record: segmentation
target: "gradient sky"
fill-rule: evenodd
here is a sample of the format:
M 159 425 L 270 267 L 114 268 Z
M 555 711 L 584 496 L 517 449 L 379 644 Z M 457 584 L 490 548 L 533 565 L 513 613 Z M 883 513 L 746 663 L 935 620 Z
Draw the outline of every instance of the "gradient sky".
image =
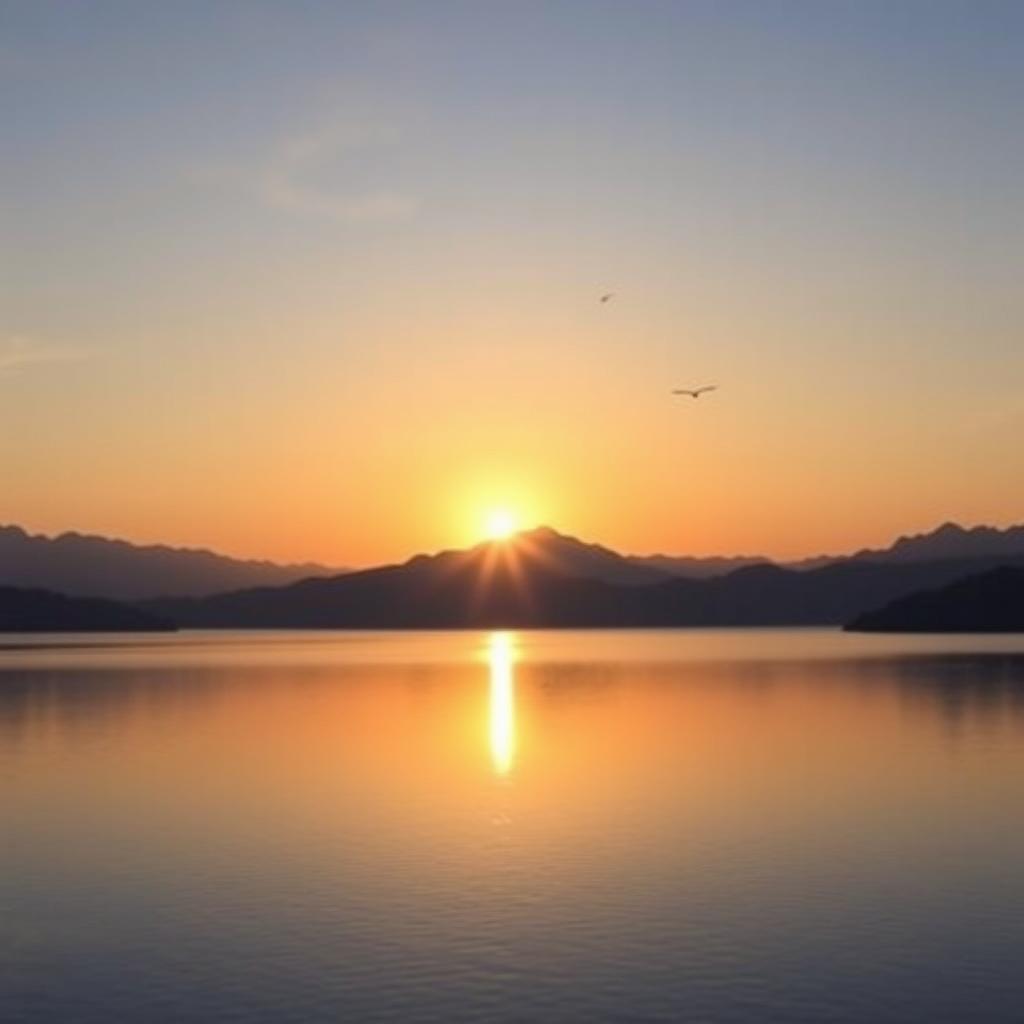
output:
M 2 0 L 0 21 L 0 520 L 47 532 L 75 529 L 250 555 L 359 565 L 476 540 L 487 508 L 510 504 L 523 518 L 634 552 L 803 554 L 873 545 L 950 519 L 1001 524 L 1024 520 L 1024 4 L 1013 2 L 757 2 L 71 3 Z M 710 382 L 722 390 L 697 402 L 672 398 L 670 388 Z

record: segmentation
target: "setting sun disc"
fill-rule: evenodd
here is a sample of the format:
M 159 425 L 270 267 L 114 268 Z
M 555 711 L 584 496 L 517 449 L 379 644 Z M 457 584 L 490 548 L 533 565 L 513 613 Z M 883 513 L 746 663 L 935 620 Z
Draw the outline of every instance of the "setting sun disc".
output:
M 518 519 L 509 509 L 495 509 L 488 514 L 485 523 L 485 533 L 487 538 L 491 540 L 505 540 L 514 534 L 518 527 Z

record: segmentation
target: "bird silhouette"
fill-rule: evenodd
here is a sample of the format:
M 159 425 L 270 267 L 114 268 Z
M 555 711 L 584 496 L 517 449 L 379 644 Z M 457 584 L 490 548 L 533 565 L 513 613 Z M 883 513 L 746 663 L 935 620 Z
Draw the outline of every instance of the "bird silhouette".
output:
M 707 385 L 694 389 L 675 389 L 672 393 L 676 395 L 684 395 L 689 396 L 695 399 L 705 392 L 709 392 L 717 389 L 718 385 Z
M 600 297 L 599 302 L 603 304 L 608 302 L 613 297 L 615 293 L 605 293 Z

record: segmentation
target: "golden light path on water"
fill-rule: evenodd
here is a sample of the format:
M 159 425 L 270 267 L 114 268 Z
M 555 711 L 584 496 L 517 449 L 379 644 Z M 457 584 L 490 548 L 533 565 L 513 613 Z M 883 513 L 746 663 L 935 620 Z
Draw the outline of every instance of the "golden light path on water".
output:
M 515 754 L 516 728 L 515 718 L 514 641 L 512 633 L 494 632 L 489 637 L 488 657 L 490 673 L 489 718 L 489 732 L 491 756 L 494 771 L 501 776 L 507 775 L 512 768 Z

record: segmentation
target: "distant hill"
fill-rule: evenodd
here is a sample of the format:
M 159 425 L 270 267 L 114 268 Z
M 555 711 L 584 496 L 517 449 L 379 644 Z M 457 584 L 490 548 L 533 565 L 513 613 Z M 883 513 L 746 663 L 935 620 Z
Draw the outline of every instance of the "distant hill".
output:
M 17 526 L 0 526 L 0 585 L 45 588 L 72 595 L 97 596 L 125 600 L 136 600 L 165 596 L 202 596 L 237 588 L 285 584 L 314 575 L 334 575 L 342 570 L 314 564 L 281 565 L 265 561 L 238 560 L 207 551 L 160 546 L 140 546 L 119 540 L 68 532 L 53 538 L 29 534 Z
M 756 565 L 773 564 L 771 560 L 762 556 L 676 556 L 660 554 L 643 556 L 628 556 L 628 561 L 634 565 L 658 570 L 667 574 L 695 578 L 707 578 L 725 575 L 738 569 Z
M 790 568 L 806 569 L 819 568 L 823 565 L 852 560 L 897 563 L 977 558 L 1016 557 L 1024 555 L 1024 525 L 1011 526 L 1005 529 L 983 526 L 966 528 L 951 522 L 947 522 L 930 532 L 900 537 L 887 548 L 862 549 L 850 555 L 820 556 L 787 563 Z
M 891 564 L 851 560 L 801 572 L 772 565 L 752 565 L 712 579 L 669 577 L 646 582 L 616 580 L 618 556 L 542 529 L 509 541 L 482 544 L 468 550 L 418 556 L 405 563 L 328 578 L 308 579 L 285 587 L 248 589 L 196 600 L 156 601 L 147 606 L 184 626 L 253 628 L 409 628 L 589 626 L 686 626 L 843 624 L 862 611 L 923 587 L 942 585 L 968 573 L 993 567 L 991 560 L 977 559 Z
M 673 575 L 702 578 L 724 575 L 737 569 L 755 565 L 778 564 L 786 568 L 805 571 L 849 561 L 864 561 L 898 563 L 953 560 L 962 559 L 1024 556 L 1024 524 L 1003 529 L 981 526 L 966 528 L 948 521 L 931 532 L 899 537 L 890 547 L 874 549 L 863 549 L 848 555 L 821 555 L 785 562 L 777 562 L 767 557 L 755 555 L 697 557 L 665 555 L 629 556 L 630 562 L 658 569 Z
M 877 610 L 860 615 L 844 628 L 851 631 L 884 632 L 1024 632 L 1024 567 L 1004 566 L 957 580 L 943 587 L 916 592 L 898 599 Z
M 174 628 L 168 621 L 144 610 L 105 599 L 89 598 L 74 598 L 44 590 L 0 586 L 0 632 L 56 632 L 63 631 L 80 632 L 103 631 L 117 632 L 140 631 L 166 631 Z
M 966 528 L 948 521 L 930 533 L 900 537 L 887 549 L 858 551 L 853 557 L 857 559 L 884 560 L 890 562 L 920 561 L 959 558 L 981 558 L 997 556 L 1014 556 L 1024 554 L 1024 524 L 1003 529 L 984 526 Z

